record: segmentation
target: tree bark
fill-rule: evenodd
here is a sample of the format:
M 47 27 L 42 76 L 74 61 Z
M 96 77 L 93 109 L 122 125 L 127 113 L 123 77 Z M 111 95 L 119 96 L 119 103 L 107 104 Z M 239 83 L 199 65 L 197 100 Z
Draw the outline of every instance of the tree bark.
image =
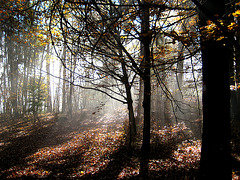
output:
M 224 40 L 220 41 L 216 41 L 213 36 L 206 40 L 202 35 L 201 44 L 203 71 L 203 125 L 202 146 L 200 166 L 201 174 L 201 179 L 207 180 L 208 179 L 221 179 L 228 180 L 232 179 L 230 142 L 230 99 L 229 76 L 229 58 L 232 53 L 227 44 Z M 213 0 L 208 0 L 206 4 L 206 8 L 211 8 L 212 12 L 220 17 L 224 14 L 224 0 L 219 1 L 217 2 Z M 201 26 L 206 25 L 207 18 L 200 12 L 200 20 Z
M 151 78 L 150 74 L 151 62 L 150 45 L 152 37 L 152 32 L 150 31 L 149 12 L 149 8 L 145 2 L 143 0 L 142 5 L 143 5 L 141 17 L 142 22 L 141 23 L 141 40 L 143 47 L 144 61 L 143 65 L 144 71 L 143 75 L 144 87 L 144 98 L 143 103 L 144 113 L 144 117 L 143 138 L 143 142 L 141 150 L 140 175 L 140 176 L 145 177 L 149 176 L 148 175 L 148 165 L 150 153 L 150 121 L 151 115 L 150 117 L 151 103 Z

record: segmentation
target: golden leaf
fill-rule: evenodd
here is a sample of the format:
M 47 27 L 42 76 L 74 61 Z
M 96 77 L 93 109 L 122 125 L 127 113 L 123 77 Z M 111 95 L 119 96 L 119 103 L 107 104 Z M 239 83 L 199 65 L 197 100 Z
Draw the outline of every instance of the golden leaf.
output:
M 219 37 L 216 41 L 220 41 L 220 40 L 224 39 L 224 36 Z
M 237 10 L 233 13 L 231 14 L 235 17 L 238 17 L 240 14 L 240 10 Z

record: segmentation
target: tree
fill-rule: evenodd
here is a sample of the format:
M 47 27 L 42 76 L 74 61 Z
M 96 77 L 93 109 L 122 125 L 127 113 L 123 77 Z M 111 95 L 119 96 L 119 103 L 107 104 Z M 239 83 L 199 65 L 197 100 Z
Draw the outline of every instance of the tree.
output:
M 62 90 L 62 95 L 63 93 L 62 98 L 62 112 L 65 113 L 66 111 L 66 82 L 67 81 L 63 81 Z M 66 48 L 64 45 L 63 51 L 63 55 L 62 60 L 65 61 L 66 59 Z M 66 68 L 63 68 L 63 79 L 65 80 L 66 78 Z
M 148 176 L 148 166 L 150 151 L 150 130 L 151 108 L 151 66 L 152 58 L 150 50 L 150 46 L 152 39 L 152 30 L 150 30 L 149 9 L 149 8 L 144 0 L 142 3 L 141 18 L 141 31 L 140 40 L 143 46 L 143 74 L 142 76 L 144 84 L 144 97 L 143 101 L 144 115 L 143 139 L 142 149 L 141 150 L 142 156 L 140 168 L 140 175 L 143 176 Z
M 48 89 L 47 84 L 44 83 L 42 78 L 41 76 L 39 77 L 32 77 L 28 86 L 29 98 L 29 112 L 34 114 L 35 116 L 43 110 L 44 102 L 46 101 L 47 97 L 47 91 Z
M 52 102 L 51 91 L 50 76 L 50 45 L 49 43 L 47 47 L 46 62 L 47 78 L 48 92 L 46 105 L 47 107 L 47 112 L 52 112 Z
M 80 61 L 84 61 L 85 76 L 75 73 L 75 75 L 85 79 L 91 86 L 87 87 L 79 86 L 83 88 L 91 89 L 99 91 L 114 99 L 127 104 L 129 111 L 129 121 L 132 138 L 136 129 L 134 120 L 132 104 L 131 89 L 137 77 L 143 79 L 144 89 L 144 99 L 143 103 L 144 109 L 144 127 L 142 151 L 142 163 L 141 174 L 147 174 L 148 168 L 148 158 L 150 151 L 150 127 L 151 93 L 151 70 L 153 66 L 158 66 L 168 62 L 161 63 L 160 61 L 153 65 L 153 41 L 163 29 L 167 29 L 164 34 L 173 40 L 172 45 L 176 41 L 182 41 L 187 45 L 187 38 L 176 33 L 172 27 L 181 22 L 181 18 L 179 20 L 169 23 L 167 18 L 172 19 L 171 15 L 165 17 L 162 13 L 163 11 L 188 10 L 193 10 L 193 8 L 186 6 L 179 6 L 174 5 L 175 1 L 171 1 L 171 3 L 159 2 L 137 2 L 133 1 L 129 2 L 121 1 L 117 2 L 109 0 L 103 1 L 85 1 L 77 2 L 69 0 L 62 2 L 56 2 L 52 4 L 52 19 L 59 17 L 56 21 L 50 24 L 50 29 L 53 27 L 59 27 L 60 35 L 58 33 L 53 41 L 54 45 L 58 44 L 65 45 L 69 52 L 78 57 Z M 167 24 L 163 28 L 160 24 L 162 18 Z M 177 63 L 172 56 L 171 64 Z M 56 29 L 51 31 L 53 38 Z M 181 17 L 187 19 L 188 15 Z M 69 71 L 69 68 L 65 66 Z
M 27 113 L 27 109 L 29 109 L 29 104 L 28 100 L 29 96 L 28 87 L 30 82 L 29 79 L 31 77 L 42 73 L 37 73 L 37 69 L 42 72 L 42 68 L 37 68 L 38 61 L 42 62 L 45 51 L 44 51 L 47 41 L 44 37 L 46 37 L 46 31 L 44 26 L 43 17 L 39 10 L 40 6 L 36 6 L 41 2 L 39 1 L 6 1 L 4 0 L 0 2 L 0 26 L 1 44 L 3 48 L 1 50 L 3 60 L 4 59 L 3 63 L 4 71 L 1 71 L 1 77 L 5 76 L 4 79 L 3 87 L 1 91 L 4 92 L 4 97 L 0 99 L 4 99 L 3 108 L 3 112 L 15 119 L 19 117 L 19 115 L 24 115 Z
M 115 6 L 100 8 L 101 4 L 89 4 L 96 16 L 92 16 L 90 9 L 81 9 L 84 5 L 80 5 L 79 11 L 81 10 L 83 14 L 88 14 L 88 16 L 80 16 L 77 14 L 79 18 L 74 20 L 73 16 L 66 15 L 67 11 L 75 12 L 70 9 L 76 6 L 74 2 L 69 2 L 70 6 L 66 5 L 65 7 L 58 6 L 58 4 L 55 4 L 56 12 L 60 14 L 60 29 L 62 33 L 63 43 L 64 45 L 73 56 L 80 56 L 85 63 L 85 71 L 90 71 L 91 69 L 92 74 L 87 73 L 84 77 L 85 79 L 92 87 L 83 87 L 85 88 L 92 89 L 103 92 L 105 94 L 119 101 L 127 104 L 129 110 L 130 138 L 132 142 L 136 134 L 136 126 L 132 103 L 133 103 L 131 92 L 131 88 L 136 76 L 131 74 L 129 67 L 123 54 L 125 48 L 123 46 L 123 39 L 121 38 L 120 31 L 121 25 L 119 25 L 117 21 L 122 15 L 120 16 L 122 9 L 118 8 L 112 8 Z M 86 30 L 87 34 L 80 34 L 84 31 L 79 31 L 73 26 L 79 26 Z M 66 66 L 63 58 L 62 60 L 65 68 L 72 74 L 72 70 Z M 125 93 L 118 84 L 119 82 L 123 84 L 125 88 Z M 70 30 L 76 32 L 74 36 L 66 33 Z M 109 11 L 108 15 L 103 11 Z M 114 24 L 114 26 L 110 28 L 110 24 Z M 112 80 L 108 80 L 111 76 Z M 115 97 L 111 95 L 115 93 Z M 71 85 L 75 83 L 72 81 Z M 72 26 L 68 26 L 72 23 Z M 70 18 L 72 18 L 70 23 Z M 92 49 L 92 51 L 88 50 Z M 130 77 L 132 81 L 131 83 Z
M 232 179 L 231 174 L 231 162 L 230 139 L 230 100 L 229 77 L 229 64 L 232 51 L 228 44 L 230 43 L 225 40 L 218 40 L 219 36 L 206 38 L 202 28 L 202 34 L 201 45 L 203 68 L 203 132 L 202 141 L 201 164 L 201 179 Z M 225 13 L 225 6 L 224 1 L 218 1 L 208 0 L 204 5 L 207 10 L 212 12 L 215 17 L 219 17 L 218 22 Z M 201 27 L 207 26 L 206 25 L 208 18 L 202 13 L 200 13 L 200 21 Z M 218 174 L 212 173 L 212 169 L 218 169 Z M 215 69 L 219 72 L 216 77 Z

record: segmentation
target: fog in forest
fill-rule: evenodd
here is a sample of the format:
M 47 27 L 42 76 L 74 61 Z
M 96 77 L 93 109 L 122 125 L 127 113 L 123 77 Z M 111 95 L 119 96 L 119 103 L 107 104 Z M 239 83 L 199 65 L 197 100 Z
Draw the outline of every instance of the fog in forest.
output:
M 86 64 L 82 64 L 81 60 L 75 59 L 73 60 L 70 53 L 63 65 L 60 58 L 59 60 L 53 47 L 48 46 L 47 48 L 37 54 L 34 63 L 30 58 L 28 63 L 18 65 L 16 81 L 17 84 L 10 84 L 16 87 L 16 91 L 19 95 L 17 103 L 17 111 L 12 107 L 11 103 L 8 103 L 6 97 L 2 96 L 0 109 L 1 113 L 10 112 L 7 114 L 13 118 L 15 112 L 20 118 L 23 113 L 32 114 L 39 114 L 49 112 L 53 114 L 63 114 L 67 117 L 76 116 L 82 117 L 81 120 L 86 120 L 83 118 L 89 118 L 91 121 L 107 114 L 113 116 L 119 113 L 123 114 L 127 120 L 127 109 L 125 91 L 123 84 L 118 84 L 115 80 L 108 76 L 102 76 L 98 70 L 85 68 Z M 161 128 L 165 126 L 183 123 L 196 137 L 200 138 L 201 132 L 201 123 L 202 111 L 201 107 L 202 81 L 200 56 L 198 54 L 197 58 L 192 57 L 183 61 L 161 67 L 152 72 L 152 87 L 151 118 L 153 122 L 158 124 Z M 134 115 L 142 121 L 143 116 L 143 81 L 138 78 L 134 79 L 131 91 L 133 99 Z M 58 56 L 63 56 L 64 47 L 57 47 L 59 52 Z M 8 69 L 2 68 L 1 74 L 3 78 Z M 2 67 L 7 63 L 7 59 L 2 58 Z M 11 79 L 6 79 L 4 86 L 10 83 Z M 24 54 L 15 54 L 16 57 L 23 56 L 25 59 Z
M 240 1 L 222 1 L 218 3 L 208 0 L 204 4 L 198 1 L 172 0 L 168 1 L 124 0 L 79 1 L 69 0 L 58 1 L 38 0 L 27 1 L 23 0 L 1 0 L 0 5 L 0 179 L 40 179 L 165 179 L 169 180 L 174 179 L 238 179 L 240 175 L 240 148 L 239 139 L 240 96 L 239 33 Z M 219 171 L 212 173 L 212 167 Z

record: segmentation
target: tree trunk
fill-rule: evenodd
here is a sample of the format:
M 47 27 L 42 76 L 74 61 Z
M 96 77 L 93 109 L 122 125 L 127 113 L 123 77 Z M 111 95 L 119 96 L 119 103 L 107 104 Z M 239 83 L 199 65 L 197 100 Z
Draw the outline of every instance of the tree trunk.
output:
M 63 64 L 63 79 L 62 94 L 62 112 L 65 113 L 66 111 L 66 80 L 65 82 L 66 78 L 66 69 Z M 64 45 L 63 51 L 63 55 L 62 59 L 63 63 L 66 59 L 66 46 Z
M 52 112 L 52 104 L 51 91 L 50 76 L 50 45 L 48 45 L 47 50 L 46 58 L 46 62 L 47 78 L 47 88 L 48 86 L 47 91 L 47 112 Z
M 18 72 L 18 62 L 15 58 L 14 47 L 15 47 L 13 41 L 12 41 L 10 36 L 8 36 L 9 39 L 7 39 L 8 53 L 8 62 L 10 66 L 10 73 L 9 71 L 10 83 L 11 87 L 10 92 L 11 110 L 11 114 L 12 113 L 14 117 L 16 117 L 18 116 L 17 99 L 17 90 Z
M 67 100 L 68 108 L 68 114 L 71 119 L 72 117 L 72 101 L 73 91 L 72 76 L 72 72 L 70 72 L 70 77 L 71 81 L 70 79 L 71 83 L 69 83 L 69 87 L 70 85 L 69 90 L 68 99 L 67 97 L 68 101 Z
M 183 49 L 183 45 L 180 41 L 178 47 L 179 54 L 178 56 L 179 62 L 178 60 L 177 65 L 176 82 L 177 80 L 176 88 L 176 92 L 175 99 L 177 103 L 175 106 L 175 110 L 176 114 L 179 118 L 183 119 L 183 113 L 181 113 L 182 107 L 183 94 L 182 93 L 183 79 L 183 75 L 184 61 L 182 59 L 184 55 Z M 185 30 L 184 26 L 182 24 L 182 29 Z M 184 23 L 185 25 L 185 22 Z
M 205 39 L 202 35 L 201 43 L 203 70 L 203 125 L 202 146 L 200 166 L 201 174 L 201 179 L 207 180 L 208 179 L 221 179 L 228 180 L 232 179 L 230 142 L 230 99 L 229 76 L 229 57 L 231 57 L 231 52 L 226 42 L 222 41 L 217 41 L 212 37 L 209 39 Z M 209 10 L 220 17 L 224 14 L 224 0 L 218 1 L 208 0 L 205 4 L 207 9 L 211 7 Z M 201 26 L 206 25 L 207 18 L 202 14 L 200 14 L 200 20 Z
M 27 50 L 27 46 L 25 46 L 24 53 L 24 71 L 23 86 L 22 101 L 22 108 L 23 114 L 24 116 L 27 112 L 27 107 L 28 97 L 27 99 L 28 90 L 27 85 L 28 85 L 29 69 L 29 64 L 30 56 L 29 52 L 31 51 Z
M 143 81 L 141 77 L 139 79 L 139 94 L 137 110 L 136 123 L 137 124 L 139 125 L 143 118 Z M 143 45 L 141 41 L 140 43 L 140 56 L 144 56 L 143 47 Z
M 166 126 L 172 125 L 171 117 L 170 113 L 171 109 L 171 104 L 169 103 L 171 103 L 168 97 L 166 96 L 165 96 L 164 100 L 163 104 L 164 102 L 164 110 L 163 108 L 164 115 L 163 113 L 164 117 L 164 126 L 168 125 Z
M 121 64 L 123 72 L 123 82 L 125 86 L 126 94 L 127 98 L 127 102 L 129 117 L 130 134 L 130 147 L 133 147 L 134 144 L 137 131 L 136 130 L 136 124 L 134 114 L 133 106 L 133 102 L 131 92 L 131 87 L 129 83 L 126 67 L 126 66 L 124 62 L 124 60 Z
M 143 111 L 143 82 L 141 78 L 139 80 L 139 92 L 138 99 L 137 112 L 136 121 L 136 125 L 139 125 L 141 121 L 143 116 L 142 117 Z
M 148 175 L 148 165 L 150 153 L 150 120 L 151 100 L 151 81 L 150 70 L 151 62 L 150 49 L 150 45 L 152 37 L 152 32 L 150 31 L 149 12 L 149 8 L 143 0 L 142 18 L 141 16 L 142 23 L 141 21 L 141 41 L 143 46 L 144 58 L 143 68 L 144 68 L 143 78 L 144 84 L 144 98 L 143 103 L 144 113 L 144 117 L 143 138 L 143 142 L 141 150 L 140 175 L 140 176 L 145 177 L 149 176 Z
M 135 141 L 136 133 L 137 133 L 136 130 L 136 124 L 134 114 L 133 106 L 133 102 L 131 92 L 129 85 L 130 84 L 125 84 L 125 86 L 127 93 L 127 102 L 129 114 L 129 118 L 130 130 L 130 147 L 133 147 L 133 145 Z
M 54 99 L 56 99 L 55 103 L 56 101 L 55 106 L 55 112 L 58 113 L 60 112 L 60 96 L 61 92 L 60 94 L 61 90 L 60 92 L 61 83 L 61 79 L 59 78 L 58 87 L 56 90 L 56 98 Z M 62 67 L 60 64 L 59 72 L 59 76 L 60 78 L 61 77 Z
M 127 104 L 128 108 L 129 122 L 130 136 L 130 140 L 129 144 L 132 149 L 134 145 L 137 132 L 136 125 L 136 121 L 134 115 L 133 103 L 131 91 L 131 86 L 129 82 L 129 77 L 127 73 L 126 64 L 124 60 L 121 61 L 121 66 L 123 74 L 123 77 L 121 79 L 125 87 L 126 92 Z M 116 32 L 118 36 L 117 37 L 117 41 L 120 42 L 121 42 L 120 35 L 120 31 L 119 29 L 115 29 L 115 33 Z M 120 57 L 123 57 L 122 49 L 120 47 L 119 49 L 119 53 Z

